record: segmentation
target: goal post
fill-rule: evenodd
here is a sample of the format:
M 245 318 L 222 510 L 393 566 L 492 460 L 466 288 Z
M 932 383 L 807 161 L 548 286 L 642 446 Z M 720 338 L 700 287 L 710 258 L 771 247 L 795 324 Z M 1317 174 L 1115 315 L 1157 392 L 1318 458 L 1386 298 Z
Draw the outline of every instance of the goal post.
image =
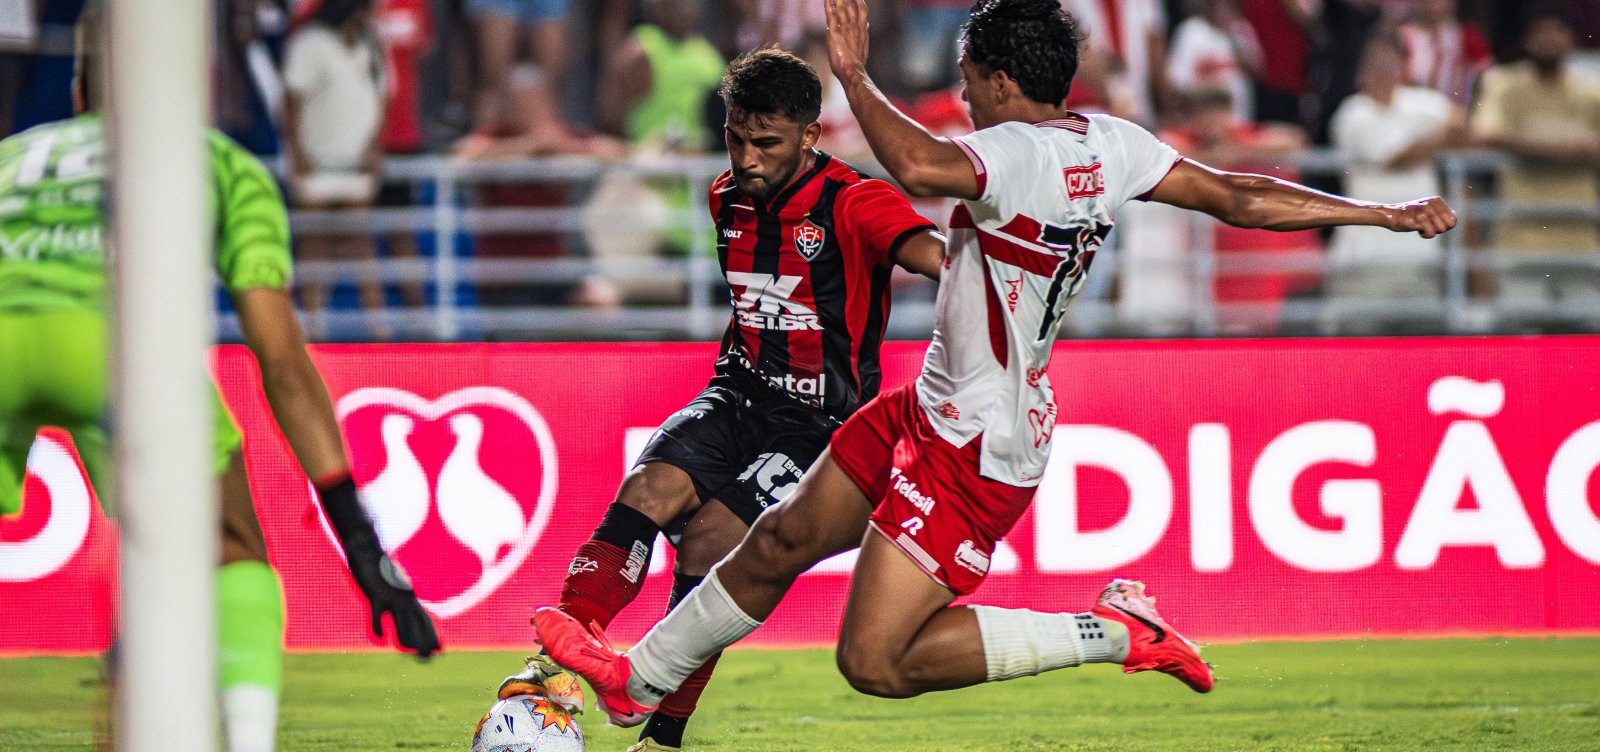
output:
M 210 460 L 212 420 L 204 358 L 213 339 L 205 127 L 208 120 L 207 3 L 202 0 L 112 0 L 99 5 L 110 27 L 100 40 L 107 48 L 108 115 L 115 314 L 113 390 L 117 520 L 120 526 L 120 621 L 114 705 L 115 746 L 126 752 L 210 752 L 217 743 L 215 572 L 218 560 L 219 514 Z

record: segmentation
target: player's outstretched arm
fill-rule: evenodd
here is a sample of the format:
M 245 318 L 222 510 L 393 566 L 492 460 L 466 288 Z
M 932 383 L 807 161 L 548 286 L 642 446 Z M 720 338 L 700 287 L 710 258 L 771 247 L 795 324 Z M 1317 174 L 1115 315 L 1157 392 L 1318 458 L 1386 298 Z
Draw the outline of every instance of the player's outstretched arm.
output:
M 909 193 L 916 196 L 947 196 L 974 200 L 980 197 L 978 180 L 970 161 L 961 148 L 950 140 L 936 137 L 894 107 L 872 82 L 865 69 L 868 44 L 867 10 L 861 0 L 826 0 L 830 66 L 847 93 L 847 98 L 874 155 L 887 172 Z
M 385 555 L 372 523 L 359 502 L 356 486 L 351 478 L 331 398 L 309 354 L 288 292 L 279 289 L 253 288 L 233 292 L 245 340 L 257 358 L 268 403 L 295 456 L 316 487 L 324 511 L 344 550 L 349 571 L 371 606 L 373 632 L 383 637 L 382 614 L 391 614 L 398 644 L 425 659 L 440 649 L 434 626 L 421 606 L 406 575 Z
M 1396 232 L 1417 232 L 1427 239 L 1448 231 L 1456 225 L 1456 215 L 1440 197 L 1429 197 L 1398 204 L 1380 204 L 1333 195 L 1267 176 L 1220 171 L 1184 158 L 1152 192 L 1151 200 L 1206 213 L 1228 224 L 1240 227 L 1288 231 L 1347 225 L 1365 225 L 1383 227 Z

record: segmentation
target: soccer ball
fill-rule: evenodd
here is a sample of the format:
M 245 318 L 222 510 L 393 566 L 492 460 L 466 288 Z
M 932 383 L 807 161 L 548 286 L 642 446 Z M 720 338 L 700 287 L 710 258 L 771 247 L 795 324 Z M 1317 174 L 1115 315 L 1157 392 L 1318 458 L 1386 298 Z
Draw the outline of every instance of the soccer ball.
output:
M 584 737 L 576 722 L 566 710 L 538 694 L 522 694 L 498 701 L 479 722 L 472 739 L 471 752 L 582 752 L 585 748 Z

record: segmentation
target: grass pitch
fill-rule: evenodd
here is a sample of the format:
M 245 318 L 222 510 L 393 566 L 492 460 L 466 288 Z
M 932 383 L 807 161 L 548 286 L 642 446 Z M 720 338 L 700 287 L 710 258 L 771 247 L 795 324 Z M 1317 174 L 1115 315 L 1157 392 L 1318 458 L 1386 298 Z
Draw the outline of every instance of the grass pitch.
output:
M 1206 655 L 1218 665 L 1218 689 L 1210 696 L 1194 695 L 1170 678 L 1154 675 L 1123 676 L 1111 667 L 1090 666 L 1039 677 L 894 702 L 854 694 L 836 672 L 829 651 L 733 651 L 724 659 L 685 740 L 696 750 L 1595 750 L 1600 749 L 1600 638 L 1409 640 L 1226 645 L 1207 648 Z M 515 653 L 454 653 L 425 665 L 391 654 L 297 655 L 288 657 L 279 746 L 286 752 L 369 750 L 466 750 L 472 726 L 490 704 L 499 679 L 521 665 Z M 0 751 L 92 750 L 106 710 L 98 665 L 94 659 L 0 659 Z M 593 750 L 623 750 L 635 736 L 590 716 L 579 718 Z

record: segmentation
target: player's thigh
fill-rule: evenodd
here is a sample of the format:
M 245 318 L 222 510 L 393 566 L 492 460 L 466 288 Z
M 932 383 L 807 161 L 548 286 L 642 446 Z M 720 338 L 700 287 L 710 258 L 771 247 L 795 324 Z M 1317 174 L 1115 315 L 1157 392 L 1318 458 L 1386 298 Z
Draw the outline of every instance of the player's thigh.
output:
M 749 530 L 749 525 L 718 500 L 712 499 L 701 507 L 684 525 L 677 544 L 675 571 L 681 575 L 702 576 L 737 547 Z
M 62 413 L 76 419 L 74 423 L 98 421 L 105 411 L 107 400 L 109 350 L 105 317 L 98 311 L 68 309 L 45 316 L 47 322 L 40 332 L 37 357 L 50 357 L 48 371 L 36 374 L 35 388 Z
M 641 452 L 634 469 L 628 474 L 619 490 L 617 501 L 640 511 L 664 528 L 681 521 L 735 477 L 746 440 L 742 397 L 728 389 L 711 386 L 662 424 Z
M 955 593 L 932 578 L 903 551 L 878 532 L 874 531 L 865 536 L 853 575 L 837 647 L 837 659 L 841 670 L 853 684 L 882 685 L 892 683 L 900 658 L 933 616 L 948 606 L 956 597 Z
M 750 526 L 769 508 L 779 505 L 795 494 L 806 471 L 814 465 L 825 449 L 838 423 L 815 411 L 795 405 L 759 405 L 743 412 L 743 418 L 737 426 L 737 445 L 741 451 L 734 466 L 735 474 L 713 490 L 713 496 Z
M 100 312 L 84 309 L 64 309 L 37 313 L 0 313 L 0 406 L 0 415 L 15 416 L 29 412 L 49 425 L 70 426 L 100 421 L 106 407 L 108 352 L 105 317 Z
M 218 480 L 221 503 L 221 548 L 222 564 L 227 564 L 240 561 L 267 561 L 267 552 L 265 538 L 254 507 L 242 453 L 234 453 Z
M 615 502 L 639 511 L 663 528 L 695 512 L 701 505 L 694 481 L 686 471 L 674 465 L 658 461 L 639 464 L 626 475 L 616 495 Z
M 802 477 L 794 494 L 781 504 L 769 508 L 757 521 L 739 554 L 754 557 L 750 563 L 776 576 L 795 576 L 827 557 L 853 549 L 860 545 L 872 507 L 870 501 L 851 478 L 833 460 L 828 450 Z

